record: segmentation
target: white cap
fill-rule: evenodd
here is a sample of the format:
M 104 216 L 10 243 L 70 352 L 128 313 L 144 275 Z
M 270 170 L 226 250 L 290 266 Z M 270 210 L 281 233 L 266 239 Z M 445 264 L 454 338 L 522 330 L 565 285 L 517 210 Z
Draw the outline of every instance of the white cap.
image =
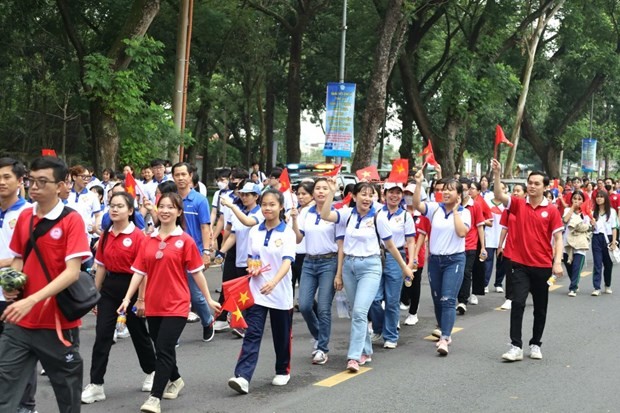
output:
M 394 188 L 400 188 L 402 192 L 403 189 L 403 187 L 402 183 L 389 182 L 385 182 L 383 187 L 385 191 L 387 191 Z
M 415 192 L 416 184 L 412 183 L 410 184 L 408 184 L 404 189 L 405 192 L 409 192 L 413 194 Z
M 251 182 L 246 182 L 243 187 L 239 192 L 242 193 L 254 193 L 258 195 L 262 194 L 261 193 L 260 186 Z

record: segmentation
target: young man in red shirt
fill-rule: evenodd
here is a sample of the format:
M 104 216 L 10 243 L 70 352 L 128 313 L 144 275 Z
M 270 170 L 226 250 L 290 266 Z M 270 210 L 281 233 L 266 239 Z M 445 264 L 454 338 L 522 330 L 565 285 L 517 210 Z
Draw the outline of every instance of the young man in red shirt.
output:
M 510 213 L 515 215 L 514 227 L 509 229 L 515 234 L 512 255 L 513 272 L 512 276 L 513 296 L 510 325 L 511 349 L 501 357 L 507 361 L 523 360 L 522 339 L 522 323 L 527 294 L 532 293 L 534 308 L 533 336 L 530 341 L 530 359 L 543 359 L 540 347 L 545 324 L 548 300 L 548 287 L 547 281 L 553 274 L 560 278 L 563 273 L 562 267 L 563 247 L 562 232 L 564 227 L 559 211 L 543 195 L 545 188 L 549 183 L 549 178 L 542 172 L 532 172 L 528 177 L 526 199 L 521 199 L 502 193 L 500 178 L 501 164 L 493 158 L 492 166 L 495 182 L 495 198 L 502 201 Z
M 23 272 L 29 277 L 19 300 L 17 291 L 3 291 L 7 301 L 13 301 L 2 314 L 2 320 L 7 324 L 0 340 L 0 412 L 15 412 L 36 362 L 40 361 L 51 380 L 60 413 L 80 411 L 83 364 L 79 351 L 79 332 L 80 320 L 68 321 L 59 310 L 55 296 L 78 279 L 82 261 L 92 257 L 83 220 L 77 213 L 70 213 L 56 222 L 48 232 L 38 238 L 36 244 L 52 279 L 49 283 L 34 249 L 25 258 L 26 246 L 30 238 L 30 224 L 35 228 L 43 219 L 57 220 L 65 207 L 59 197 L 59 193 L 65 190 L 68 170 L 64 162 L 56 158 L 44 157 L 33 161 L 29 178 L 31 198 L 36 202 L 33 207 L 24 209 L 18 219 L 9 248 L 15 258 L 10 266 Z

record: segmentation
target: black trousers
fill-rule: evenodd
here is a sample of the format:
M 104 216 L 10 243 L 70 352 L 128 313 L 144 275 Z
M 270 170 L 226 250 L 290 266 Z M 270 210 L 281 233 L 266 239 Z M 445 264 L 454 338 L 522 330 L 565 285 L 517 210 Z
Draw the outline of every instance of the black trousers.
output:
M 295 258 L 295 262 L 293 264 L 291 268 L 292 274 L 293 298 L 295 297 L 295 286 L 300 279 L 301 277 L 303 263 L 306 255 L 305 253 L 303 254 L 296 254 Z
M 476 252 L 474 249 L 469 251 L 465 251 L 466 260 L 465 263 L 463 281 L 460 288 L 458 296 L 458 303 L 467 304 L 468 298 L 470 297 L 472 285 L 472 277 L 473 267 L 474 263 L 477 258 Z
M 512 295 L 513 293 L 510 322 L 510 336 L 512 345 L 522 348 L 522 325 L 523 315 L 527 298 L 530 292 L 532 294 L 534 310 L 533 313 L 534 319 L 532 337 L 528 344 L 540 345 L 545 325 L 548 301 L 548 291 L 549 287 L 547 283 L 548 278 L 552 275 L 551 268 L 543 268 L 527 266 L 513 262 L 512 285 Z
M 476 295 L 485 296 L 486 279 L 485 281 L 486 275 L 485 263 L 479 260 L 480 252 L 481 250 L 479 242 L 475 255 L 472 267 L 472 294 Z
M 506 281 L 505 298 L 511 300 L 512 300 L 512 293 L 513 289 L 512 282 L 512 274 L 513 270 L 512 265 L 512 261 L 508 258 L 502 255 L 502 264 L 505 275 Z
M 116 311 L 120 305 L 128 289 L 132 276 L 128 274 L 114 274 L 108 272 L 101 288 L 101 297 L 97 306 L 96 336 L 93 348 L 90 375 L 90 382 L 94 384 L 104 384 L 104 378 L 107 368 L 111 348 L 113 344 L 114 332 L 118 315 Z M 147 328 L 145 319 L 137 317 L 131 309 L 135 304 L 137 296 L 134 296 L 128 307 L 128 311 L 126 315 L 126 322 L 140 366 L 145 374 L 151 374 L 155 369 L 155 351 Z
M 419 267 L 414 273 L 414 278 L 411 286 L 407 287 L 403 284 L 401 291 L 401 297 L 400 301 L 404 304 L 409 306 L 409 314 L 413 315 L 417 314 L 420 299 L 421 287 L 421 282 L 423 267 Z
M 15 412 L 18 406 L 38 361 L 46 371 L 52 385 L 56 397 L 59 413 L 71 413 L 80 412 L 82 387 L 83 361 L 79 352 L 79 328 L 62 330 L 63 338 L 71 343 L 70 347 L 65 347 L 58 338 L 55 330 L 49 329 L 28 329 L 13 325 L 7 325 L 0 338 L 0 405 L 0 412 Z
M 181 377 L 176 362 L 176 344 L 187 322 L 187 317 L 176 317 L 147 317 L 149 329 L 152 337 L 155 343 L 156 355 L 156 364 L 154 380 L 151 395 L 161 399 L 168 381 L 174 381 Z

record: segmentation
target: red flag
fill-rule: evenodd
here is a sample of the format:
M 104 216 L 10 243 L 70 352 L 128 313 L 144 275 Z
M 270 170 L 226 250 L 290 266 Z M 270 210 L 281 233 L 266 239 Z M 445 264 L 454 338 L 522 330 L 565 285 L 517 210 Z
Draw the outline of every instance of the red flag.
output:
M 392 165 L 392 169 L 388 178 L 387 182 L 403 183 L 406 184 L 408 180 L 408 170 L 409 168 L 408 163 L 408 159 L 399 158 L 401 159 L 395 159 Z
M 284 168 L 281 174 L 279 179 L 280 183 L 280 192 L 285 192 L 291 189 L 291 184 L 290 179 L 287 168 Z
M 233 328 L 239 328 L 244 329 L 248 328 L 248 326 L 239 307 L 238 306 L 235 310 L 230 312 L 230 327 Z
M 42 149 L 42 156 L 46 156 L 57 157 L 56 151 L 53 149 Z
M 344 207 L 349 205 L 352 199 L 352 194 L 353 193 L 349 192 L 344 199 L 343 198 L 340 202 L 336 202 L 334 205 L 335 210 L 336 209 L 340 209 Z
M 433 154 L 433 151 L 431 141 L 429 140 L 427 145 L 423 150 L 422 152 L 417 155 L 422 157 L 424 157 L 422 156 Z
M 243 276 L 223 283 L 222 285 L 224 296 L 226 300 L 222 308 L 233 313 L 236 309 L 244 310 L 250 307 L 255 303 L 249 285 L 249 276 Z
M 330 171 L 329 171 L 319 174 L 319 176 L 332 177 L 333 177 L 337 176 L 340 171 L 342 167 L 342 164 L 338 164 Z
M 515 145 L 507 139 L 501 126 L 498 124 L 496 126 L 495 143 L 495 147 L 503 143 L 509 145 L 511 148 Z
M 376 180 L 380 180 L 380 177 L 378 173 L 377 167 L 373 165 L 360 169 L 356 171 L 356 176 L 357 174 L 358 179 L 363 180 L 369 181 Z
M 438 166 L 439 164 L 436 160 L 434 156 L 434 153 L 431 152 L 427 157 L 425 162 L 433 166 Z
M 132 174 L 128 172 L 125 176 L 125 191 L 134 197 L 136 197 L 137 189 L 137 184 Z

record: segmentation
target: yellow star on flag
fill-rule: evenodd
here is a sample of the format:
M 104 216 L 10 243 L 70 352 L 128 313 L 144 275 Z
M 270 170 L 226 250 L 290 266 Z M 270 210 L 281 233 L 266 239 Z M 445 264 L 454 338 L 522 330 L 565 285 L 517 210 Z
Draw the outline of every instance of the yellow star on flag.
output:
M 239 302 L 243 305 L 245 305 L 246 301 L 248 301 L 249 300 L 248 291 L 244 291 L 246 292 L 240 292 L 238 302 Z
M 236 319 L 236 321 L 240 321 L 238 320 L 243 319 L 243 314 L 242 316 L 241 309 L 240 311 L 238 307 L 237 308 L 235 312 L 233 312 L 233 315 Z
M 402 165 L 399 164 L 396 170 L 399 173 L 403 173 L 405 170 Z
M 368 178 L 371 174 L 369 173 L 371 172 L 366 171 L 362 172 L 362 174 L 364 178 Z

